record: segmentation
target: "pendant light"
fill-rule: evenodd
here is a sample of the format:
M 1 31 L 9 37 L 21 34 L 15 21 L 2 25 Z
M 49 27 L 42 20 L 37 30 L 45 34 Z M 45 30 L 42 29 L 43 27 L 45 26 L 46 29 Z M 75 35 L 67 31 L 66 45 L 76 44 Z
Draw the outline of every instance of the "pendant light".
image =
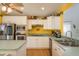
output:
M 7 7 L 6 6 L 2 6 L 2 11 L 6 11 L 7 9 Z
M 8 13 L 12 12 L 12 9 L 8 7 L 4 6 L 2 7 L 2 11 Z
M 13 12 L 12 11 L 12 9 L 8 7 L 7 9 L 7 13 Z

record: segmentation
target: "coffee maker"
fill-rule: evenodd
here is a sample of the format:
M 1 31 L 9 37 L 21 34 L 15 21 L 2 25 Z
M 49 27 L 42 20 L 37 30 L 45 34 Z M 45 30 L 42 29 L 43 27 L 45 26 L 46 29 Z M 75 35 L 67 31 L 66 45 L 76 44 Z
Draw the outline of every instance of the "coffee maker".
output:
M 54 36 L 57 38 L 61 38 L 61 34 L 60 30 L 55 30 L 54 32 Z

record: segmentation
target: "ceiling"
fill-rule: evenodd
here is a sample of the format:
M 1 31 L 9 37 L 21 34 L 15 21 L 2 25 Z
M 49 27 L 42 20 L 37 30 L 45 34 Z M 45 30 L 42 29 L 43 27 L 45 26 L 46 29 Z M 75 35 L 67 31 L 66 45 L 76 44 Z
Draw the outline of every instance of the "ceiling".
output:
M 61 3 L 23 3 L 24 7 L 23 13 L 21 14 L 15 11 L 13 11 L 7 15 L 20 15 L 33 16 L 45 16 L 53 14 L 57 12 L 61 5 L 64 5 Z M 1 13 L 1 9 L 2 5 L 0 3 L 0 15 L 3 15 Z M 44 7 L 46 9 L 43 10 L 40 8 Z

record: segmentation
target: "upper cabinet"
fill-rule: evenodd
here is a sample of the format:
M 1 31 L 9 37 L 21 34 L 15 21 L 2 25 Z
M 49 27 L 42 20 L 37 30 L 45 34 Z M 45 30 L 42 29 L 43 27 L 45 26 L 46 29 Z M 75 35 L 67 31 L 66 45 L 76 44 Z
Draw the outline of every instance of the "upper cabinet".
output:
M 61 26 L 60 21 L 60 17 L 58 16 L 49 16 L 51 17 L 47 17 L 47 19 L 44 24 L 44 29 L 60 29 L 60 24 Z
M 47 19 L 47 17 L 39 16 L 27 16 L 27 18 L 28 20 L 33 19 Z
M 44 19 L 29 19 L 28 22 L 28 29 L 32 29 L 32 25 L 43 25 L 43 28 L 46 29 L 60 29 L 60 17 L 58 16 L 51 16 L 47 17 L 47 18 L 43 20 Z
M 44 21 L 45 20 L 36 19 L 38 20 L 28 20 L 28 24 L 32 25 L 39 24 L 40 25 L 41 24 L 42 25 Z
M 48 18 L 44 21 L 44 29 L 53 29 L 54 24 L 53 23 L 53 17 L 51 15 L 50 17 L 46 17 Z
M 18 25 L 26 25 L 27 23 L 27 16 L 3 16 L 2 21 L 4 23 L 14 23 Z
M 28 29 L 32 29 L 32 25 L 43 25 L 45 20 L 37 19 L 33 20 L 35 19 L 32 19 L 28 20 Z
M 55 16 L 54 19 L 54 29 L 60 29 L 60 24 L 61 26 L 60 21 L 60 17 L 59 16 Z

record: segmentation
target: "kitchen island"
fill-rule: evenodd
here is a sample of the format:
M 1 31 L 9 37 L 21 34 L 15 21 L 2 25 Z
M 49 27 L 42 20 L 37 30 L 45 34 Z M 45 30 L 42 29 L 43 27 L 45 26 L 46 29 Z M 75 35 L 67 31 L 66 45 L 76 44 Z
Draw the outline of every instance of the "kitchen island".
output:
M 58 38 L 54 37 L 51 37 L 52 43 L 52 55 L 57 56 L 79 56 L 79 46 L 66 46 L 62 44 L 61 45 L 58 41 L 57 43 L 57 40 L 63 40 L 68 38 L 64 37 Z
M 3 56 L 1 55 L 10 56 L 25 56 L 26 54 L 26 40 L 0 40 L 0 55 Z

